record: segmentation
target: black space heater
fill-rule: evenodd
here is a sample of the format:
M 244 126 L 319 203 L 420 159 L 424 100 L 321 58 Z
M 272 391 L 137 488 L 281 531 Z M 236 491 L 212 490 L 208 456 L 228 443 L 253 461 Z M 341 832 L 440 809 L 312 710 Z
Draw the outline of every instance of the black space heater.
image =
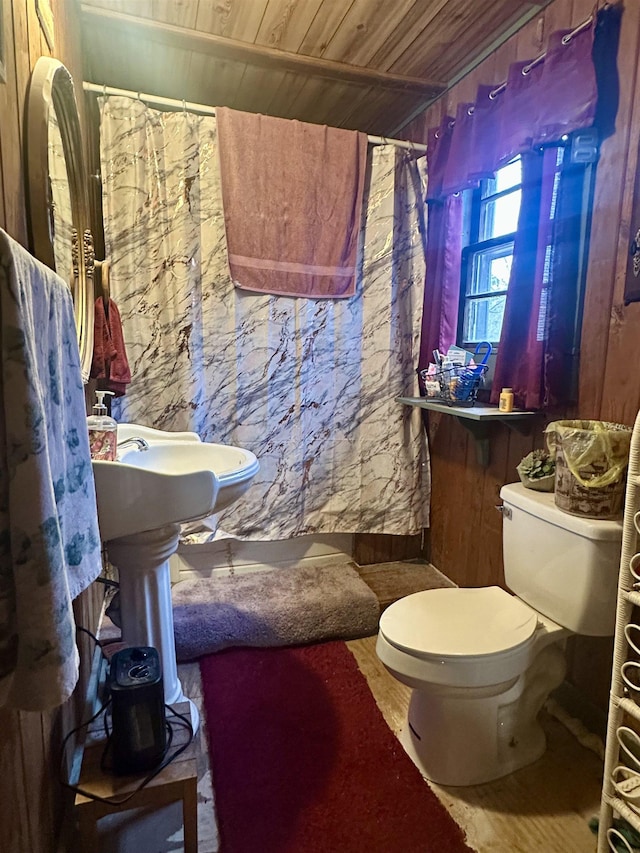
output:
M 114 773 L 126 775 L 152 770 L 162 762 L 166 748 L 166 727 L 163 680 L 158 652 L 154 647 L 131 647 L 116 652 L 111 659 L 108 680 L 111 697 L 112 730 L 111 739 L 111 761 Z

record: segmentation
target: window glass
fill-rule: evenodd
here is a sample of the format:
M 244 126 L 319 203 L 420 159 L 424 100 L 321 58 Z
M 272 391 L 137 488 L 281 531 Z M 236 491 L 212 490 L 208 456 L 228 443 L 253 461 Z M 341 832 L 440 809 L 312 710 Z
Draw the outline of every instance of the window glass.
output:
M 497 171 L 495 177 L 482 181 L 482 196 L 485 197 L 513 188 L 521 184 L 522 178 L 522 170 L 520 157 L 518 157 Z
M 472 260 L 471 275 L 467 292 L 467 296 L 479 294 L 486 294 L 498 291 L 506 291 L 508 287 L 514 248 L 514 243 L 510 242 L 475 253 Z
M 521 190 L 518 189 L 490 201 L 484 201 L 481 206 L 480 217 L 480 229 L 479 240 L 485 240 L 514 233 L 517 229 L 517 225 L 521 200 Z
M 500 336 L 507 295 L 501 295 L 467 302 L 465 310 L 465 324 L 466 330 L 465 343 L 478 343 L 482 341 L 497 342 Z
M 469 244 L 465 251 L 466 262 L 463 266 L 465 273 L 462 294 L 459 343 L 463 345 L 474 344 L 486 340 L 497 345 L 500 336 L 513 258 L 514 244 L 514 235 L 517 229 L 521 200 L 522 167 L 520 157 L 496 172 L 493 178 L 482 181 L 479 191 L 470 194 L 471 202 Z

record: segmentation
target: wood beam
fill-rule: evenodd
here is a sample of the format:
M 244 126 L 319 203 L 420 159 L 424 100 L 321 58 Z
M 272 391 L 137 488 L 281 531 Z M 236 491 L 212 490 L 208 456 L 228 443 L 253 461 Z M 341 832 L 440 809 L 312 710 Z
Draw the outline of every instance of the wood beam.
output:
M 416 93 L 431 99 L 442 93 L 446 88 L 444 82 L 428 80 L 365 68 L 331 60 L 308 56 L 249 43 L 113 11 L 81 4 L 82 19 L 86 34 L 99 33 L 101 38 L 105 38 L 105 30 L 137 37 L 141 40 L 206 55 L 214 59 L 233 61 L 269 68 L 344 82 Z

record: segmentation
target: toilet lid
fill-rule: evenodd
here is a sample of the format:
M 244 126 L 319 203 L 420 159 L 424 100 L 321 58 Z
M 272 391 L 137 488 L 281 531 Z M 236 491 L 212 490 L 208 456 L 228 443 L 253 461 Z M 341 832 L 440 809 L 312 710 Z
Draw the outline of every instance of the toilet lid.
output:
M 416 654 L 452 656 L 473 656 L 493 654 L 511 649 L 525 642 L 533 635 L 537 622 L 536 614 L 514 596 L 497 587 L 480 588 L 444 588 L 415 593 L 397 601 L 384 611 L 380 620 L 380 630 L 388 641 L 402 650 Z

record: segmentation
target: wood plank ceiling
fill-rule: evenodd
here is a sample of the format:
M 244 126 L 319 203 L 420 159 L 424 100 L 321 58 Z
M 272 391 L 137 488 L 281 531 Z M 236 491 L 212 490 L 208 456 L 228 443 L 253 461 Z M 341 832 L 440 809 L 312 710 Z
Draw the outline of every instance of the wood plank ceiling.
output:
M 549 0 L 307 0 L 83 0 L 81 6 L 86 81 L 196 102 L 389 135 L 396 132 L 492 50 L 547 5 Z

